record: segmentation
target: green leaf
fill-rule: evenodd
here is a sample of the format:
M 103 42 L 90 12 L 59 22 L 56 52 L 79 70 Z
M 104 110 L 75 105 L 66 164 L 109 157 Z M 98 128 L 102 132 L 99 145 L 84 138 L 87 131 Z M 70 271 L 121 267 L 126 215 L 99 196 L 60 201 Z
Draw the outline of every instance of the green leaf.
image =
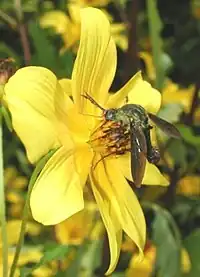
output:
M 25 267 L 20 269 L 21 275 L 21 276 L 26 277 L 26 276 L 30 276 L 31 273 L 35 270 L 41 266 L 46 264 L 54 260 L 60 260 L 67 256 L 71 250 L 71 247 L 64 245 L 56 245 L 55 247 L 50 249 L 44 253 L 44 255 L 41 259 L 38 264 L 37 264 L 32 268 L 30 269 Z
M 74 54 L 70 51 L 69 50 L 62 53 L 62 54 L 59 59 L 60 65 L 59 76 L 60 78 L 63 77 L 71 78 L 73 67 L 74 62 L 75 58 Z
M 39 0 L 33 0 L 35 1 L 30 0 L 26 0 L 22 2 L 22 6 L 23 12 L 30 12 L 28 13 L 32 12 L 36 12 L 39 6 Z
M 187 149 L 183 142 L 184 141 L 178 140 L 172 140 L 170 143 L 169 147 L 167 149 L 169 153 L 173 159 L 176 165 L 178 165 L 180 167 L 182 172 L 184 172 L 187 168 Z
M 182 104 L 174 103 L 170 103 L 165 105 L 159 110 L 158 116 L 168 121 L 169 122 L 173 123 L 174 122 L 178 122 L 180 118 L 180 116 L 183 111 L 183 106 Z
M 184 245 L 189 254 L 191 262 L 192 268 L 191 266 L 191 270 L 189 274 L 187 274 L 187 277 L 195 277 L 200 276 L 200 265 L 199 261 L 200 253 L 200 229 L 198 229 L 195 231 L 184 240 Z
M 185 226 L 182 230 L 183 235 L 187 234 L 193 230 L 200 215 L 200 203 L 199 198 L 198 196 L 194 196 L 188 197 L 180 195 L 177 195 L 175 199 L 173 207 L 172 206 L 171 211 L 173 215 L 177 220 L 177 224 L 182 227 Z
M 157 249 L 156 262 L 156 270 L 158 271 L 158 275 L 164 277 L 177 277 L 181 276 L 181 243 L 179 231 L 172 216 L 168 211 L 157 205 L 149 203 L 144 203 L 144 207 L 145 207 L 154 211 L 155 217 L 152 223 L 152 236 L 151 238 Z
M 181 135 L 186 142 L 195 146 L 198 147 L 200 146 L 200 136 L 196 136 L 193 132 L 191 128 L 184 125 L 179 125 L 177 126 L 181 134 Z
M 102 248 L 102 241 L 100 241 L 96 240 L 98 241 L 93 241 L 89 244 L 88 248 L 85 253 L 82 260 L 82 268 L 85 275 L 84 276 L 90 277 L 94 276 L 94 270 L 99 267 L 101 262 Z
M 59 245 L 54 248 L 45 252 L 43 257 L 42 257 L 40 261 L 37 265 L 37 268 L 47 263 L 48 262 L 55 260 L 62 259 L 68 254 L 71 249 L 69 246 L 63 245 Z
M 14 131 L 13 130 L 11 117 L 10 113 L 8 109 L 2 105 L 1 110 L 1 112 L 5 121 L 6 125 L 10 132 Z
M 30 36 L 31 36 L 34 47 L 35 48 L 35 52 L 32 58 L 31 63 L 33 65 L 38 65 L 46 67 L 53 71 L 57 71 L 58 67 L 57 65 L 58 61 L 58 54 L 56 49 L 51 43 L 46 34 L 46 31 L 40 27 L 39 23 L 33 22 L 31 22 L 28 26 Z
M 89 240 L 85 240 L 83 244 L 79 246 L 79 247 L 74 260 L 68 268 L 67 267 L 66 273 L 66 277 L 77 276 L 79 276 L 80 271 L 82 268 L 82 263 L 83 259 L 88 251 L 91 245 L 91 242 Z M 87 276 L 89 276 L 88 274 Z

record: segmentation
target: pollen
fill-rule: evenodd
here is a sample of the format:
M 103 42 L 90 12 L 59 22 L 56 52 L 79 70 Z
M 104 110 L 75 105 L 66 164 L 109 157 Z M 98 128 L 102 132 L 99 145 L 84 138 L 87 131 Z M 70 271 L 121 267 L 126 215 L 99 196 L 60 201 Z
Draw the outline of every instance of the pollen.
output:
M 119 122 L 108 121 L 104 120 L 95 131 L 91 134 L 89 143 L 95 152 L 97 152 L 101 153 L 102 157 L 106 157 L 114 155 L 120 155 L 124 154 L 128 151 L 130 151 L 130 131 Z

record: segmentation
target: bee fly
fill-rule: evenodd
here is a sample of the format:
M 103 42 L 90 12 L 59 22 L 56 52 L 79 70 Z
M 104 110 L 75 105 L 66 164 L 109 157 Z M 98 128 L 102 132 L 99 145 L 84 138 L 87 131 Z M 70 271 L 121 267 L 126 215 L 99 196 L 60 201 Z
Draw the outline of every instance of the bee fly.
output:
M 131 168 L 131 172 L 134 183 L 136 187 L 140 187 L 144 176 L 146 164 L 146 159 L 151 163 L 156 164 L 160 158 L 160 154 L 158 149 L 152 146 L 151 141 L 150 135 L 150 131 L 153 127 L 149 124 L 149 119 L 166 134 L 171 137 L 178 139 L 180 139 L 181 135 L 175 126 L 168 122 L 151 113 L 147 113 L 145 109 L 142 106 L 134 104 L 127 104 L 119 108 L 105 109 L 98 104 L 92 97 L 87 94 L 82 96 L 87 99 L 102 110 L 105 121 L 112 121 L 120 124 L 121 128 L 128 131 L 130 135 Z

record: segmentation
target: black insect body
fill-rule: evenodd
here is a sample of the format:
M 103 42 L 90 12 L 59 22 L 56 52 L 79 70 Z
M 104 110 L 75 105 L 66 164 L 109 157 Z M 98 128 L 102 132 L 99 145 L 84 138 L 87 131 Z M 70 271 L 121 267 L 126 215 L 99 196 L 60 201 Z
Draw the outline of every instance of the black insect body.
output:
M 120 108 L 114 109 L 105 109 L 100 106 L 95 100 L 88 95 L 84 95 L 84 97 L 90 100 L 93 104 L 97 106 L 102 110 L 105 121 L 112 121 L 118 123 L 122 130 L 128 130 L 130 141 L 131 163 L 131 171 L 135 186 L 140 187 L 144 176 L 146 164 L 146 159 L 151 163 L 157 163 L 160 158 L 160 154 L 158 149 L 152 146 L 150 134 L 150 131 L 153 127 L 150 125 L 149 120 L 150 119 L 165 133 L 169 136 L 175 138 L 179 138 L 181 137 L 179 132 L 174 125 L 160 118 L 153 114 L 147 112 L 142 106 L 134 104 L 126 104 Z M 119 131 L 117 134 L 120 139 L 123 135 L 123 131 L 119 137 Z M 119 153 L 116 151 L 117 155 Z

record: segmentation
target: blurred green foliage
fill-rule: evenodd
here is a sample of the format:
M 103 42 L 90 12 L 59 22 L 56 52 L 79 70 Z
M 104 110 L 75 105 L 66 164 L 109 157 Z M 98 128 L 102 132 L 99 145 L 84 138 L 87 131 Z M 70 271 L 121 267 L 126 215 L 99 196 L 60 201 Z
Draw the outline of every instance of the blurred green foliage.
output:
M 176 124 L 182 135 L 182 140 L 174 141 L 165 137 L 159 133 L 158 140 L 161 151 L 162 161 L 159 166 L 162 172 L 169 176 L 170 182 L 169 188 L 160 194 L 151 202 L 144 203 L 144 210 L 149 231 L 148 238 L 157 247 L 157 254 L 152 275 L 145 276 L 176 277 L 186 276 L 191 277 L 196 277 L 200 276 L 199 258 L 200 254 L 199 246 L 200 242 L 200 186 L 199 193 L 193 193 L 193 182 L 188 181 L 187 186 L 191 187 L 191 194 L 186 194 L 183 189 L 183 195 L 177 195 L 177 186 L 185 176 L 196 176 L 200 179 L 200 117 L 199 110 L 200 66 L 200 1 L 190 0 L 143 0 L 137 1 L 137 26 L 133 26 L 137 32 L 137 41 L 135 41 L 137 52 L 133 53 L 138 60 L 139 68 L 143 70 L 146 77 L 153 85 L 163 89 L 167 80 L 171 80 L 179 85 L 185 87 L 192 84 L 194 88 L 194 94 L 190 102 L 190 108 L 187 113 L 179 103 L 174 103 L 172 98 L 171 104 L 161 105 L 160 116 Z M 71 48 L 63 50 L 64 42 L 61 35 L 55 32 L 54 28 L 41 28 L 40 23 L 40 17 L 47 12 L 53 10 L 62 10 L 69 16 L 67 1 L 61 0 L 53 1 L 25 0 L 21 2 L 21 18 L 17 9 L 12 1 L 1 0 L 0 5 L 0 58 L 14 57 L 18 68 L 27 65 L 37 65 L 49 68 L 60 78 L 70 78 L 76 54 Z M 97 242 L 87 242 L 75 247 L 77 251 L 70 267 L 64 270 L 58 268 L 56 276 L 78 276 L 79 272 L 86 271 L 89 276 L 100 276 L 101 270 L 102 240 Z M 47 264 L 53 260 L 62 261 L 74 247 L 70 245 L 58 245 L 52 229 L 46 229 L 37 239 L 28 238 L 28 244 L 40 244 L 44 246 L 44 254 L 39 263 L 32 265 L 27 265 L 21 269 L 21 276 L 30 276 L 31 272 L 42 265 Z M 33 167 L 28 163 L 23 146 L 15 134 L 10 132 L 6 124 L 4 124 L 4 165 L 6 169 L 13 165 L 22 174 L 29 178 Z M 104 8 L 112 18 L 113 23 L 131 24 L 127 15 L 127 10 L 133 7 L 133 0 L 116 1 L 111 2 Z M 118 46 L 118 62 L 117 73 L 111 89 L 114 93 L 126 80 L 127 62 L 131 64 L 130 51 L 136 51 L 132 49 L 123 49 Z M 132 256 L 122 252 L 119 264 L 113 276 L 126 276 L 125 270 Z M 154 68 L 157 73 L 155 79 L 151 79 L 148 74 L 148 63 L 138 55 L 142 50 L 153 56 Z M 181 252 L 182 246 L 186 248 L 190 256 L 191 262 L 191 270 L 185 274 L 181 270 Z M 50 249 L 45 250 L 48 235 L 51 242 L 56 242 Z M 24 43 L 20 31 L 22 24 L 25 28 L 24 33 L 28 41 Z M 131 36 L 128 29 L 123 34 L 128 42 Z M 142 188 L 138 194 L 142 201 L 146 188 Z M 28 47 L 28 57 L 24 54 Z M 26 194 L 25 188 L 20 194 Z M 186 97 L 183 92 L 182 98 Z

